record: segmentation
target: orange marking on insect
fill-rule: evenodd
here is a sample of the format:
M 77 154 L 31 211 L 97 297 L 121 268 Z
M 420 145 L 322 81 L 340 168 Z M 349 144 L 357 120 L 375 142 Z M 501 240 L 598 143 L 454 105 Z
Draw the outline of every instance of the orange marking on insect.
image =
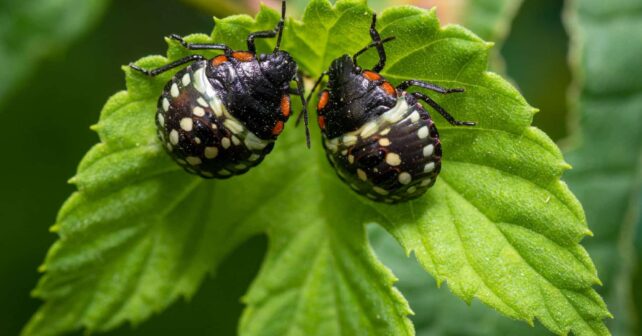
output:
M 272 131 L 272 134 L 275 135 L 279 135 L 283 130 L 284 126 L 284 122 L 282 121 L 277 121 L 277 122 Z
M 224 55 L 219 55 L 212 59 L 211 63 L 213 64 L 211 65 L 217 66 L 228 61 L 228 58 Z
M 321 129 L 325 129 L 325 117 L 323 116 L 318 116 L 318 124 Z
M 318 102 L 317 109 L 318 110 L 320 110 L 324 108 L 327 104 L 329 100 L 329 94 L 327 90 L 324 90 L 321 95 Z
M 254 55 L 252 53 L 245 51 L 242 51 L 238 52 L 233 52 L 232 55 L 234 58 L 242 62 L 248 62 L 254 59 Z
M 381 79 L 381 75 L 378 74 L 378 73 L 371 71 L 364 71 L 363 74 L 364 77 L 369 80 L 374 81 Z
M 283 95 L 280 104 L 280 108 L 283 115 L 283 116 L 287 118 L 290 114 L 291 110 L 290 102 L 290 98 L 289 95 Z
M 392 95 L 396 95 L 396 90 L 390 83 L 386 81 L 380 85 L 381 88 L 389 94 Z

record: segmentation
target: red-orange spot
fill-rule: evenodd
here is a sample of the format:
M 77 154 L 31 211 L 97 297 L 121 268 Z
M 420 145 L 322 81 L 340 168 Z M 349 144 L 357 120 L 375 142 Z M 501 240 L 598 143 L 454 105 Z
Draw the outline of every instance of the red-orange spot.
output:
M 280 104 L 281 111 L 283 115 L 283 116 L 287 118 L 290 114 L 291 110 L 290 103 L 290 99 L 289 95 L 283 95 Z
M 219 55 L 212 59 L 211 63 L 213 64 L 211 65 L 217 66 L 223 63 L 228 61 L 228 58 L 224 55 Z
M 396 90 L 389 82 L 385 82 L 381 84 L 380 87 L 389 94 L 392 95 L 396 95 Z
M 272 131 L 272 134 L 275 135 L 279 135 L 283 130 L 284 126 L 284 122 L 282 121 L 277 121 L 277 122 Z
M 323 116 L 318 116 L 318 124 L 321 129 L 325 129 L 325 117 Z
M 254 55 L 252 53 L 245 51 L 241 51 L 239 52 L 233 52 L 232 55 L 234 58 L 242 62 L 246 62 L 250 61 L 254 59 Z
M 318 102 L 317 109 L 318 110 L 320 110 L 324 108 L 327 104 L 329 100 L 329 94 L 327 90 L 324 90 L 321 95 Z
M 381 77 L 378 73 L 371 71 L 364 71 L 363 74 L 364 77 L 369 80 L 374 81 L 381 79 Z

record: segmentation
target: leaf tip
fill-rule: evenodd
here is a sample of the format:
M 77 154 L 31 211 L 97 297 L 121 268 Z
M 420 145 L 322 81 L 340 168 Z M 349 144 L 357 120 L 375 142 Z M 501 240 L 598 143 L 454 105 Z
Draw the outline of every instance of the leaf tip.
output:
M 46 264 L 42 263 L 44 264 L 39 265 L 37 269 L 37 270 L 39 273 L 43 273 L 46 272 L 47 269 Z
M 52 225 L 49 229 L 49 232 L 54 233 L 58 233 L 60 230 L 60 226 L 57 224 Z

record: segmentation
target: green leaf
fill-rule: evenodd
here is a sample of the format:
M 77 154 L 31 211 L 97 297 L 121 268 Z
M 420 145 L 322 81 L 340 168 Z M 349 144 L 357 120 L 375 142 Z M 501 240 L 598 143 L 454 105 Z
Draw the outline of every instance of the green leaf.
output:
M 601 291 L 611 306 L 616 317 L 611 323 L 612 331 L 619 335 L 639 335 L 635 330 L 635 314 L 632 310 L 632 271 L 635 266 L 635 253 L 633 247 L 636 219 L 639 215 L 640 193 L 642 178 L 642 118 L 640 111 L 642 107 L 642 70 L 639 66 L 639 46 L 642 42 L 642 6 L 639 1 L 629 0 L 616 1 L 606 5 L 602 1 L 582 0 L 571 2 L 567 9 L 567 25 L 571 31 L 572 45 L 572 63 L 575 76 L 574 108 L 580 127 L 574 138 L 577 147 L 567 155 L 575 169 L 567 175 L 568 182 L 586 208 L 590 226 L 595 233 L 595 238 L 587 241 L 586 246 L 594 257 L 605 286 Z
M 0 106 L 6 100 L 8 95 L 20 85 L 30 74 L 36 70 L 38 61 L 53 52 L 60 51 L 87 29 L 98 19 L 108 4 L 107 0 L 84 1 L 80 0 L 44 0 L 32 1 L 8 0 L 0 3 L 0 66 L 3 70 L 0 85 Z
M 436 115 L 444 150 L 442 174 L 434 188 L 418 201 L 395 206 L 375 204 L 357 195 L 339 181 L 325 159 L 319 142 L 314 142 L 312 151 L 305 149 L 302 129 L 288 126 L 274 150 L 260 166 L 242 176 L 223 181 L 203 181 L 180 171 L 161 150 L 155 135 L 153 118 L 157 98 L 170 73 L 151 80 L 126 69 L 128 90 L 113 97 L 106 105 L 96 128 L 102 141 L 85 156 L 73 181 L 79 189 L 62 209 L 55 228 L 61 235 L 44 264 L 46 272 L 34 293 L 47 301 L 25 329 L 25 335 L 54 334 L 83 327 L 90 331 L 107 330 L 126 321 L 139 322 L 182 296 L 190 296 L 208 271 L 214 273 L 220 260 L 249 236 L 265 232 L 269 239 L 268 256 L 244 300 L 248 304 L 240 325 L 241 335 L 359 334 L 414 335 L 407 303 L 393 287 L 394 277 L 374 256 L 362 225 L 377 221 L 386 227 L 408 252 L 414 251 L 423 267 L 467 301 L 475 297 L 507 315 L 531 322 L 537 317 L 548 328 L 560 334 L 570 330 L 579 335 L 608 334 L 602 322 L 609 312 L 591 286 L 599 282 L 589 257 L 577 242 L 588 233 L 580 205 L 558 179 L 566 166 L 557 147 L 541 132 L 529 127 L 534 111 L 514 89 L 498 76 L 485 72 L 489 45 L 461 27 L 440 28 L 433 11 L 401 6 L 382 12 L 378 26 L 383 36 L 395 35 L 397 39 L 387 45 L 389 63 L 383 74 L 394 82 L 414 78 L 466 89 L 466 94 L 434 97 L 459 119 L 479 122 L 475 128 L 453 128 Z M 344 0 L 333 6 L 325 0 L 312 0 L 302 21 L 288 20 L 282 44 L 312 78 L 319 75 L 337 55 L 353 53 L 369 42 L 368 30 L 371 14 L 364 1 Z M 218 20 L 212 36 L 192 35 L 188 41 L 229 43 L 233 48 L 242 48 L 248 31 L 271 29 L 279 17 L 276 11 L 263 9 L 255 21 L 245 15 Z M 171 41 L 167 59 L 159 56 L 143 58 L 137 64 L 150 69 L 189 54 L 179 45 Z M 363 56 L 363 64 L 375 64 L 373 51 Z M 268 50 L 264 40 L 258 50 Z

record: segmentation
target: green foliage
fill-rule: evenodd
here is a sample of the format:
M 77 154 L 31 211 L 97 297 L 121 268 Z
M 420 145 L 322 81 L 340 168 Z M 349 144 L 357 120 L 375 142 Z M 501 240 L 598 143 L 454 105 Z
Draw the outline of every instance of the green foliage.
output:
M 635 253 L 633 245 L 641 201 L 642 171 L 642 94 L 642 70 L 639 65 L 639 47 L 642 43 L 642 3 L 634 0 L 621 0 L 607 4 L 598 0 L 576 0 L 568 8 L 567 22 L 573 37 L 572 62 L 577 81 L 573 100 L 580 128 L 574 140 L 578 145 L 568 156 L 569 160 L 576 168 L 567 175 L 569 184 L 587 209 L 587 217 L 596 237 L 587 241 L 586 245 L 595 259 L 605 284 L 602 293 L 613 308 L 616 318 L 612 322 L 612 332 L 619 335 L 640 335 L 636 325 L 632 289 L 632 272 L 635 266 Z
M 510 28 L 510 24 L 512 19 L 521 5 L 522 0 L 467 0 L 464 8 L 461 23 L 466 27 L 474 32 L 483 39 L 500 42 L 504 40 Z
M 35 1 L 5 0 L 0 5 L 0 66 L 3 70 L 0 85 L 0 105 L 4 102 L 7 96 L 20 82 L 36 69 L 37 63 L 40 59 L 53 51 L 59 51 L 81 33 L 101 15 L 107 4 L 107 0 L 84 1 L 80 0 L 41 0 Z
M 535 110 L 501 77 L 485 72 L 489 45 L 461 27 L 440 28 L 434 13 L 407 6 L 383 11 L 378 25 L 382 35 L 398 37 L 387 45 L 389 63 L 383 74 L 394 82 L 414 78 L 466 89 L 466 93 L 435 98 L 459 119 L 479 122 L 475 128 L 453 128 L 436 115 L 444 150 L 442 173 L 435 187 L 419 200 L 394 206 L 373 203 L 351 192 L 332 172 L 317 141 L 310 152 L 305 148 L 302 129 L 290 125 L 265 162 L 245 175 L 222 181 L 205 181 L 182 172 L 162 150 L 156 138 L 153 118 L 157 98 L 170 73 L 151 80 L 125 68 L 128 90 L 114 95 L 107 103 L 95 128 L 101 141 L 84 157 L 72 182 L 79 188 L 64 205 L 53 228 L 60 235 L 43 264 L 44 275 L 33 294 L 46 301 L 24 330 L 24 335 L 46 335 L 84 328 L 90 331 L 108 330 L 127 321 L 139 323 L 183 296 L 191 296 L 207 273 L 214 273 L 220 261 L 249 236 L 266 233 L 270 241 L 267 258 L 244 300 L 247 306 L 238 330 L 244 335 L 354 334 L 358 333 L 414 335 L 407 303 L 393 285 L 395 278 L 373 254 L 362 225 L 378 221 L 398 240 L 407 253 L 414 252 L 425 269 L 467 302 L 475 298 L 511 317 L 533 323 L 535 317 L 555 333 L 573 332 L 579 335 L 608 335 L 602 320 L 610 314 L 591 286 L 599 283 L 593 264 L 579 242 L 588 232 L 580 205 L 559 178 L 567 166 L 556 146 L 541 132 L 529 126 Z M 282 49 L 288 50 L 310 76 L 317 77 L 337 55 L 354 52 L 369 42 L 368 30 L 371 14 L 364 1 L 344 0 L 333 6 L 325 0 L 312 0 L 302 21 L 288 20 Z M 186 38 L 191 42 L 223 42 L 242 49 L 247 32 L 272 28 L 279 14 L 264 7 L 255 20 L 243 15 L 217 20 L 212 36 L 193 35 Z M 169 41 L 168 59 L 156 55 L 139 60 L 138 65 L 152 69 L 189 53 L 174 41 Z M 363 64 L 374 64 L 374 52 L 363 57 Z M 258 49 L 269 50 L 264 41 Z

